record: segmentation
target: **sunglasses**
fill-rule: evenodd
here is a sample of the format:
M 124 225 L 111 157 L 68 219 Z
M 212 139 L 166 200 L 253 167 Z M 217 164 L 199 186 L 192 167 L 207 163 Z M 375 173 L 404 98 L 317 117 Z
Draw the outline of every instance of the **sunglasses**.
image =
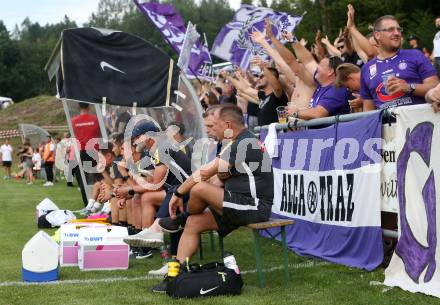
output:
M 399 32 L 397 33 L 401 33 L 403 32 L 403 28 L 397 27 L 388 27 L 390 28 L 379 29 L 375 31 L 380 32 L 386 32 L 390 34 L 391 34 L 395 31 Z
M 344 45 L 341 45 L 337 47 L 338 50 L 342 50 L 344 47 Z

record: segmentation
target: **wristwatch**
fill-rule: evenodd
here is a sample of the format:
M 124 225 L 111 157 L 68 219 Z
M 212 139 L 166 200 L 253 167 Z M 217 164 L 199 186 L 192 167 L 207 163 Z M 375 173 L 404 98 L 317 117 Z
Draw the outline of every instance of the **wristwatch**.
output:
M 129 179 L 129 175 L 125 175 L 127 176 L 122 176 L 122 180 L 125 182 Z
M 411 94 L 413 94 L 416 89 L 416 84 L 412 83 L 409 84 L 410 89 L 408 93 Z
M 131 187 L 128 191 L 128 195 L 133 196 L 135 195 L 135 192 Z
M 174 190 L 174 195 L 179 198 L 181 198 L 185 195 L 180 193 L 179 193 L 177 189 L 177 187 L 175 191 Z

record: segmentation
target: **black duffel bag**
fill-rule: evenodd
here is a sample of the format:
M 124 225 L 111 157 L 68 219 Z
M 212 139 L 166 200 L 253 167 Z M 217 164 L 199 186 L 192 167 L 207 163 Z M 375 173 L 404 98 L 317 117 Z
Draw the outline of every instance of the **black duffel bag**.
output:
M 232 295 L 240 295 L 243 284 L 243 281 L 241 275 L 236 273 L 234 270 L 226 268 L 223 263 L 209 263 L 202 266 L 196 265 L 190 265 L 189 268 L 182 268 L 178 276 L 169 281 L 167 289 L 167 294 L 172 297 L 177 298 L 189 298 L 205 296 Z

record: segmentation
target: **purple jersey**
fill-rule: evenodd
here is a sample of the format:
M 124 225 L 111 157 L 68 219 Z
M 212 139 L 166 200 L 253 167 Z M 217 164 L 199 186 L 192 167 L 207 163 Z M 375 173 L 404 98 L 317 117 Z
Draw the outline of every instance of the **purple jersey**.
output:
M 399 50 L 393 57 L 381 60 L 376 57 L 363 66 L 361 73 L 361 87 L 360 94 L 363 99 L 373 100 L 375 104 L 376 108 L 382 108 L 405 105 L 425 103 L 425 98 L 401 92 L 390 95 L 386 92 L 384 84 L 391 75 L 404 80 L 408 83 L 421 84 L 425 78 L 437 75 L 433 66 L 420 50 Z
M 350 108 L 348 102 L 349 92 L 346 87 L 342 87 L 338 88 L 333 84 L 326 86 L 321 86 L 315 77 L 316 75 L 316 71 L 314 75 L 314 80 L 317 86 L 310 101 L 310 106 L 315 109 L 318 105 L 323 107 L 329 112 L 329 116 L 331 116 L 350 113 Z

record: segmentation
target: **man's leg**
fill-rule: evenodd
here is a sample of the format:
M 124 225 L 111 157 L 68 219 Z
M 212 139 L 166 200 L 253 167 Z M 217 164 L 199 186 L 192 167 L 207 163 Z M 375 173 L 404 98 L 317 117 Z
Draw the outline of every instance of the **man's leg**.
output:
M 220 187 L 211 184 L 207 182 L 199 182 L 191 189 L 189 202 L 188 205 L 188 211 L 190 215 L 199 214 L 205 210 L 208 205 L 212 207 L 216 212 L 222 215 L 223 200 L 224 194 L 224 189 Z
M 156 214 L 156 210 L 162 203 L 166 196 L 166 192 L 162 190 L 163 191 L 159 191 L 147 192 L 143 193 L 141 197 L 142 217 L 142 229 L 148 228 L 154 223 L 154 219 Z
M 201 214 L 193 215 L 189 216 L 186 223 L 185 228 L 181 237 L 180 240 L 177 253 L 177 258 L 181 264 L 185 261 L 186 257 L 191 258 L 192 256 L 197 250 L 199 246 L 200 238 L 200 233 L 210 230 L 218 230 L 218 227 L 214 217 L 210 210 L 204 210 Z
M 142 229 L 141 209 L 141 203 L 140 196 L 135 195 L 132 199 L 132 218 L 134 222 L 134 226 L 137 231 L 141 231 Z

